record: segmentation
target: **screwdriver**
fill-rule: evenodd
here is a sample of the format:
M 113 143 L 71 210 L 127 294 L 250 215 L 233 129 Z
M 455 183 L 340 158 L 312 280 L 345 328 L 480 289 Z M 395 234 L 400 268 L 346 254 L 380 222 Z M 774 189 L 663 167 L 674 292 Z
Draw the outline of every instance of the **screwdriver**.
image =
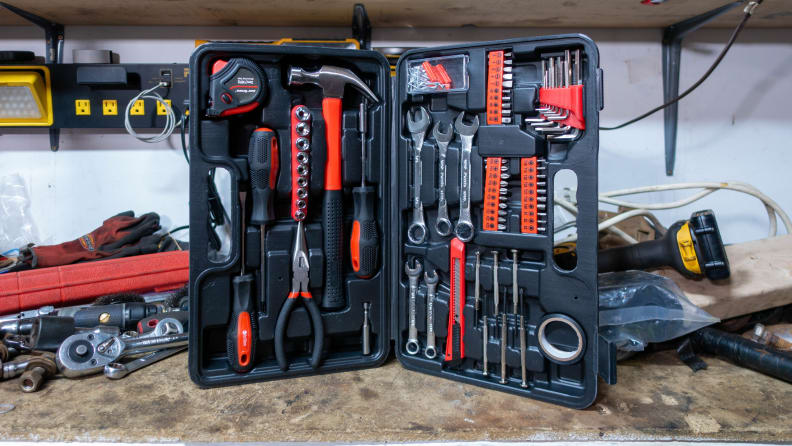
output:
M 367 152 L 366 148 L 367 138 L 367 103 L 364 98 L 359 107 L 358 129 L 361 137 L 361 186 L 352 189 L 354 207 L 353 222 L 350 244 L 351 260 L 353 270 L 356 276 L 366 279 L 372 277 L 375 273 L 377 268 L 379 239 L 375 220 L 374 203 L 376 192 L 373 187 L 367 187 L 365 182 L 367 161 Z
M 247 192 L 240 187 L 239 195 L 241 228 L 240 241 L 240 275 L 233 278 L 232 313 L 226 336 L 227 346 L 227 357 L 231 368 L 238 372 L 246 372 L 253 368 L 253 359 L 255 355 L 255 342 L 254 333 L 256 332 L 257 322 L 255 316 L 255 303 L 252 295 L 255 279 L 253 275 L 245 273 L 245 262 L 246 198 Z
M 274 205 L 275 191 L 279 169 L 279 153 L 276 133 L 269 128 L 261 127 L 253 131 L 249 142 L 248 157 L 250 172 L 252 207 L 250 222 L 255 225 L 260 225 L 260 288 L 262 307 L 266 301 L 265 273 L 266 245 L 266 225 L 275 219 Z

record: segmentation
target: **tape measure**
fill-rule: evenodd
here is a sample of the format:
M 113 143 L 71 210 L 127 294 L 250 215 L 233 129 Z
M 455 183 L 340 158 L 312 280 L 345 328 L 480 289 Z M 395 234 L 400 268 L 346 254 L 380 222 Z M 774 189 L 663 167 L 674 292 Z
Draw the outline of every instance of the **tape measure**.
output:
M 212 66 L 212 73 L 209 79 L 209 107 L 205 113 L 210 117 L 221 117 L 248 112 L 262 104 L 266 95 L 266 75 L 259 65 L 246 58 L 233 58 L 227 61 L 218 59 Z

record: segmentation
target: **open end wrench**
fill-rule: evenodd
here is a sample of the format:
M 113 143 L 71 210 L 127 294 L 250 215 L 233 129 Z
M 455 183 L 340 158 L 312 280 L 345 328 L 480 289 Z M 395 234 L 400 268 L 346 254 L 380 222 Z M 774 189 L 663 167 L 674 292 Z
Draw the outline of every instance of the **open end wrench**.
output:
M 126 363 L 114 362 L 105 365 L 104 370 L 104 375 L 110 379 L 120 379 L 133 372 L 139 369 L 169 357 L 186 350 L 186 346 L 160 350 L 146 355 Z
M 437 122 L 433 128 L 433 135 L 438 147 L 438 154 L 439 158 L 438 165 L 438 173 L 439 185 L 438 212 L 435 224 L 435 228 L 438 234 L 442 236 L 446 236 L 450 234 L 452 230 L 452 224 L 448 215 L 448 208 L 446 196 L 446 168 L 447 148 L 454 135 L 453 127 L 449 124 L 446 133 L 442 131 L 443 122 Z
M 410 261 L 408 260 L 405 265 L 405 272 L 409 280 L 409 299 L 408 304 L 409 320 L 408 339 L 405 347 L 408 354 L 415 355 L 419 352 L 420 348 L 418 340 L 418 333 L 416 319 L 418 282 L 423 268 L 420 262 L 415 259 L 415 267 L 410 267 Z
M 434 313 L 433 309 L 437 286 L 439 278 L 435 270 L 431 270 L 431 276 L 429 271 L 424 272 L 424 279 L 427 286 L 427 343 L 425 351 L 425 356 L 430 359 L 434 359 L 437 355 L 436 344 L 436 339 L 434 327 Z
M 412 113 L 407 111 L 407 126 L 412 138 L 413 148 L 413 176 L 412 219 L 408 227 L 407 234 L 409 241 L 415 244 L 423 243 L 426 237 L 427 229 L 425 224 L 423 206 L 420 195 L 422 186 L 422 160 L 421 153 L 426 131 L 431 123 L 431 118 L 427 111 L 424 107 L 419 107 Z
M 460 136 L 462 144 L 460 152 L 460 209 L 459 218 L 454 229 L 455 236 L 464 242 L 472 241 L 475 231 L 471 217 L 470 200 L 471 178 L 471 157 L 473 138 L 479 126 L 479 119 L 477 114 L 469 125 L 464 123 L 465 112 L 461 112 L 456 119 L 455 124 L 455 130 Z

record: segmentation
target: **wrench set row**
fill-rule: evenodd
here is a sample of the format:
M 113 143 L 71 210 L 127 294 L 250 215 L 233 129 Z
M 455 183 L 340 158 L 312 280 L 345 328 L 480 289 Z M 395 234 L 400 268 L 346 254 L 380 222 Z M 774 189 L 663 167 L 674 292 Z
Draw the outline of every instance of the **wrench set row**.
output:
M 411 50 L 402 55 L 393 78 L 387 60 L 376 52 L 334 49 L 211 43 L 198 48 L 191 59 L 191 89 L 196 95 L 191 112 L 191 276 L 190 375 L 200 386 L 212 386 L 373 367 L 385 362 L 392 346 L 398 359 L 411 370 L 575 407 L 586 407 L 596 395 L 597 377 L 596 238 L 597 124 L 600 99 L 597 48 L 586 36 L 568 35 Z M 578 178 L 578 264 L 572 270 L 563 270 L 553 261 L 553 194 L 555 173 L 570 169 Z M 211 248 L 211 232 L 205 223 L 212 210 L 206 191 L 212 188 L 206 171 L 228 168 L 232 185 L 230 250 Z

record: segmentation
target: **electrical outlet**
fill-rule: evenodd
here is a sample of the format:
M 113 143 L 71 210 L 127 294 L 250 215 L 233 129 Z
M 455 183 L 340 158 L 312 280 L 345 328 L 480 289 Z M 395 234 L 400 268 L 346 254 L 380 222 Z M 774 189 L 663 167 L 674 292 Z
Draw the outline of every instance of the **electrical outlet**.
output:
M 132 106 L 130 110 L 130 115 L 144 115 L 145 111 L 144 100 L 140 99 L 135 102 Z
M 158 101 L 157 102 L 157 115 L 167 115 L 167 111 L 165 107 Z M 165 99 L 165 101 L 168 105 L 170 107 L 172 103 L 170 99 Z
M 75 101 L 75 114 L 79 116 L 91 115 L 90 104 L 90 99 L 79 99 Z
M 103 115 L 118 115 L 118 107 L 117 100 L 112 99 L 110 100 L 102 100 L 103 108 Z

